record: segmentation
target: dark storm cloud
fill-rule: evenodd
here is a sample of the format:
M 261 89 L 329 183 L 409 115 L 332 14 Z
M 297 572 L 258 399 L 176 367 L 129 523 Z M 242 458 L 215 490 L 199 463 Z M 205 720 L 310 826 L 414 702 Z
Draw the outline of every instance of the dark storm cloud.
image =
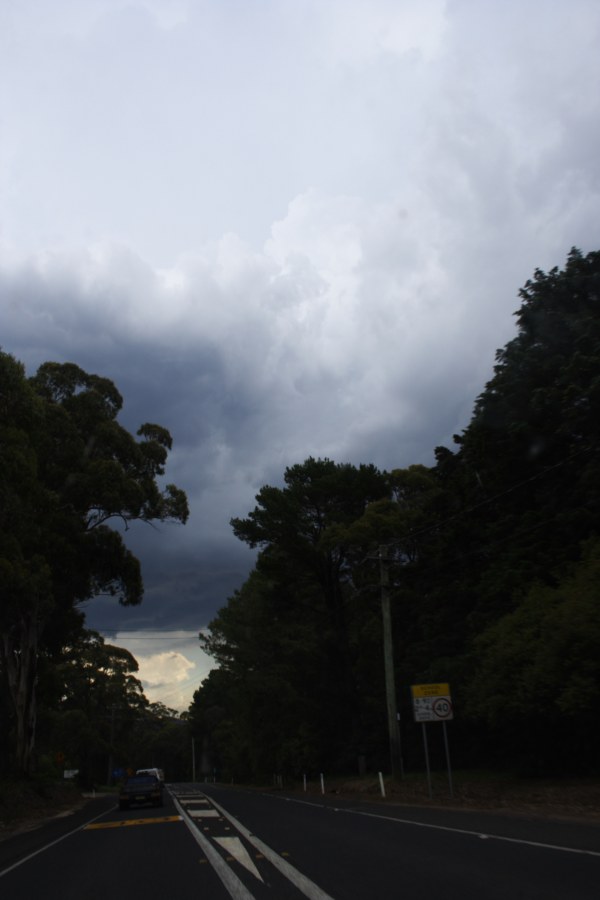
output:
M 600 95 L 590 87 L 600 82 L 600 7 L 590 0 L 566 4 L 423 0 L 309 0 L 302 4 L 269 3 L 256 15 L 215 3 L 113 0 L 82 4 L 56 0 L 51 15 L 31 0 L 21 0 L 6 23 L 0 60 L 5 139 L 0 147 L 0 344 L 34 371 L 45 360 L 70 361 L 113 380 L 125 399 L 121 422 L 133 432 L 145 420 L 166 426 L 174 439 L 166 476 L 188 493 L 192 514 L 185 528 L 133 528 L 126 537 L 143 564 L 147 595 L 141 607 L 125 611 L 100 598 L 87 605 L 91 622 L 128 629 L 202 629 L 246 576 L 254 556 L 232 536 L 229 519 L 248 514 L 263 483 L 281 484 L 284 469 L 312 455 L 388 469 L 432 461 L 433 448 L 467 425 L 477 396 L 492 373 L 495 351 L 513 336 L 519 289 L 535 270 L 562 264 L 571 245 L 593 251 L 600 243 Z M 154 653 L 161 680 L 166 656 Z
M 209 548 L 201 544 L 196 553 L 173 552 L 161 543 L 139 535 L 127 541 L 142 563 L 144 580 L 147 585 L 142 605 L 138 607 L 122 607 L 112 598 L 97 598 L 85 605 L 86 618 L 89 626 L 106 633 L 156 631 L 177 629 L 197 633 L 205 627 L 227 600 L 244 581 L 254 561 L 254 555 L 242 546 L 228 545 Z

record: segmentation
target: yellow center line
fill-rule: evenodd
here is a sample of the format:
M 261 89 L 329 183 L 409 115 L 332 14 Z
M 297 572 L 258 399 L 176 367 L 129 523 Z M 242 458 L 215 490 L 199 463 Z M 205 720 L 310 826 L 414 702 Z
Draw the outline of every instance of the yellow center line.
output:
M 111 828 L 117 828 L 151 824 L 182 821 L 182 816 L 177 815 L 171 816 L 116 821 L 95 823 L 87 826 L 82 830 L 97 830 Z

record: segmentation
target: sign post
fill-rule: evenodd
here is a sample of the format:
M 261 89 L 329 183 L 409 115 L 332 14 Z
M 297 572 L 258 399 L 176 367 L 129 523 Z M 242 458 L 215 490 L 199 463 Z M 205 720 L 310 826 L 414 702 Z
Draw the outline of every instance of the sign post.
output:
M 429 759 L 428 746 L 426 727 L 426 723 L 422 721 L 422 730 L 424 749 L 426 769 L 428 788 L 428 794 L 430 801 L 432 798 L 432 791 L 431 776 Z
M 441 722 L 443 726 L 443 733 L 448 775 L 450 797 L 453 797 L 453 788 L 449 749 L 446 727 L 446 722 L 453 719 L 453 710 L 449 686 L 446 682 L 441 684 L 434 684 L 412 685 L 411 690 L 413 701 L 413 710 L 415 722 L 421 722 L 423 726 L 423 734 L 429 793 L 431 799 L 431 781 L 426 731 L 426 722 Z
M 446 725 L 446 721 L 442 721 L 442 724 L 444 741 L 446 757 L 448 774 L 449 790 L 449 794 L 452 799 L 453 797 L 453 784 L 448 741 Z

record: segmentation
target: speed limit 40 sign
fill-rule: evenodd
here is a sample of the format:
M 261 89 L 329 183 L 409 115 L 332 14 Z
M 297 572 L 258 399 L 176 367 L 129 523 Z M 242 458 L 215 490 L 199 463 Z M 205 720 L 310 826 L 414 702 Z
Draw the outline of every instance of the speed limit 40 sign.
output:
M 449 685 L 444 683 L 440 684 L 411 685 L 414 718 L 416 722 L 442 722 L 450 720 L 454 717 Z

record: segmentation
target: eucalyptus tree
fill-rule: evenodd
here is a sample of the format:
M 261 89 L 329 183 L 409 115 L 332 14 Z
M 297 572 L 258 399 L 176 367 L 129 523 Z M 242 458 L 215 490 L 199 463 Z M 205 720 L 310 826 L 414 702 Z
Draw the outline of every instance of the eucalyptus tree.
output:
M 134 437 L 117 420 L 123 400 L 111 380 L 87 373 L 74 364 L 44 363 L 30 380 L 25 377 L 24 367 L 8 354 L 0 353 L 0 451 L 1 455 L 0 492 L 3 502 L 0 518 L 0 587 L 2 592 L 0 660 L 14 715 L 14 762 L 23 773 L 30 770 L 35 739 L 37 658 L 47 633 L 72 626 L 80 603 L 106 591 L 127 606 L 142 602 L 143 584 L 139 563 L 114 525 L 128 526 L 133 520 L 186 522 L 188 511 L 185 493 L 172 484 L 159 487 L 172 441 L 168 430 L 152 423 L 143 424 Z
M 77 769 L 82 783 L 109 783 L 114 763 L 130 764 L 132 754 L 131 737 L 137 725 L 149 712 L 149 704 L 144 694 L 142 684 L 136 676 L 139 667 L 136 658 L 126 649 L 108 644 L 98 632 L 85 629 L 80 634 L 65 642 L 59 653 L 53 654 L 50 681 L 48 687 L 42 679 L 40 703 L 39 749 L 64 759 L 68 768 Z

